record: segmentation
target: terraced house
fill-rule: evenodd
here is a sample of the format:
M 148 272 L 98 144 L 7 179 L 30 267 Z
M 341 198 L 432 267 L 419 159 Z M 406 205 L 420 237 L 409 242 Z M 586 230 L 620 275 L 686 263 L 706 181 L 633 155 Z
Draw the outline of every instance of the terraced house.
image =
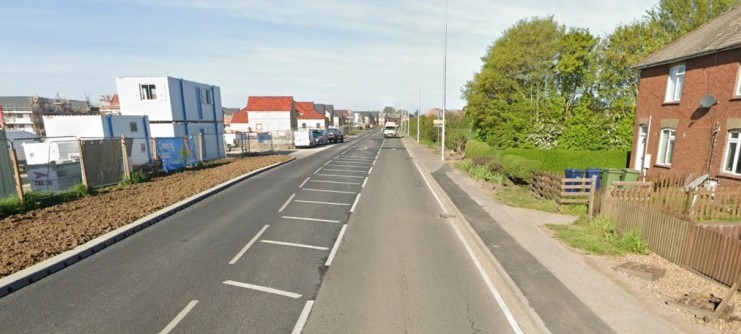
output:
M 737 7 L 723 14 L 646 58 L 635 66 L 640 72 L 640 78 L 634 140 L 630 167 L 643 171 L 644 175 L 673 174 L 692 175 L 693 179 L 708 174 L 713 184 L 731 185 L 736 184 L 741 185 L 741 7 Z

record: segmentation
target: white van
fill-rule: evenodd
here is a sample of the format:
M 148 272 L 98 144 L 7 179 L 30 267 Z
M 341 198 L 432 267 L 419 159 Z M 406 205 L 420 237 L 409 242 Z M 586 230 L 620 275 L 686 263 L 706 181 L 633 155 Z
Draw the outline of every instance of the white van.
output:
M 293 131 L 294 139 L 294 145 L 296 148 L 305 147 L 314 147 L 316 144 L 316 140 L 310 131 Z
M 397 137 L 397 126 L 395 122 L 386 122 L 383 132 L 384 136 L 388 138 Z

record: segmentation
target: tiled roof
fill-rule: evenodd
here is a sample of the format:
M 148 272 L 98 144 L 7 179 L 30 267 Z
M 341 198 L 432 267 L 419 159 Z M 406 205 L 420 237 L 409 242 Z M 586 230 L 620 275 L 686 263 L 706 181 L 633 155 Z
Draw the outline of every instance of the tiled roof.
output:
M 674 42 L 650 55 L 633 67 L 639 69 L 663 65 L 725 50 L 736 49 L 741 47 L 741 5 L 726 12 L 696 29 L 686 34 Z
M 299 115 L 298 119 L 319 119 L 323 120 L 325 119 L 323 115 L 317 112 L 314 108 L 314 102 L 296 102 L 296 108 L 300 115 Z
M 249 111 L 293 111 L 293 96 L 249 96 L 248 101 L 246 109 Z
M 343 117 L 350 117 L 350 111 L 348 110 L 342 110 L 343 114 L 342 112 Z
M 248 112 L 247 108 L 243 108 L 233 114 L 231 119 L 230 124 L 237 123 L 245 124 L 249 123 Z
M 119 95 L 118 94 L 114 94 L 110 102 L 110 106 L 120 106 L 119 97 Z

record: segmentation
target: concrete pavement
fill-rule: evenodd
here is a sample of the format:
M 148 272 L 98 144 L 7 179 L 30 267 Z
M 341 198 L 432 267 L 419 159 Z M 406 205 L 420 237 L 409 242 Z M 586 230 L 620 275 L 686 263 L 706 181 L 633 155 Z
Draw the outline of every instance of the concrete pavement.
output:
M 469 227 L 472 233 L 499 271 L 503 282 L 507 282 L 514 291 L 513 295 L 524 298 L 531 309 L 530 315 L 537 318 L 541 325 L 540 331 L 561 333 L 713 333 L 708 328 L 686 321 L 677 321 L 676 314 L 672 316 L 667 309 L 652 307 L 629 291 L 628 283 L 615 279 L 616 274 L 609 269 L 594 264 L 594 258 L 575 251 L 551 236 L 546 224 L 564 224 L 572 222 L 576 217 L 507 206 L 490 197 L 475 181 L 451 167 L 449 163 L 440 161 L 440 156 L 405 136 L 404 141 L 407 149 L 423 170 L 444 193 L 443 200 L 453 211 L 461 214 L 460 221 Z

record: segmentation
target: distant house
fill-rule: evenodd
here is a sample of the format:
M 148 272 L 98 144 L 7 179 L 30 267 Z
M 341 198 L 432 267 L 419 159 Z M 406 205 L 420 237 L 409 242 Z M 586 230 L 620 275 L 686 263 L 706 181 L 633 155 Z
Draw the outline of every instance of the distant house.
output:
M 229 108 L 223 107 L 222 110 L 224 122 L 225 130 L 229 128 L 233 115 L 241 109 L 237 108 Z
M 140 166 L 151 162 L 152 152 L 149 122 L 147 116 L 119 115 L 55 115 L 43 117 L 45 128 L 49 137 L 75 137 L 85 139 L 109 139 L 125 137 L 131 139 L 130 143 L 127 148 L 131 166 Z
M 240 132 L 248 132 L 252 129 L 249 123 L 249 117 L 247 107 L 246 107 L 236 112 L 232 115 L 226 130 L 225 132 L 231 133 Z
M 116 77 L 116 84 L 119 97 L 121 115 L 148 116 L 152 137 L 177 137 L 202 136 L 204 144 L 203 151 L 205 161 L 225 157 L 224 141 L 223 137 L 224 129 L 220 90 L 218 86 L 206 84 L 170 77 Z
M 353 111 L 353 126 L 357 128 L 369 128 L 377 124 L 377 112 L 375 116 L 373 111 Z
M 99 105 L 100 114 L 105 115 L 120 115 L 120 107 L 119 98 L 118 94 L 115 94 L 111 96 L 107 95 L 100 96 L 100 107 Z
M 325 116 L 315 110 L 313 102 L 296 102 L 296 109 L 299 114 L 298 119 L 298 128 L 303 130 L 310 129 L 326 129 L 328 122 Z
M 95 114 L 99 113 L 98 108 L 93 106 L 87 101 L 82 101 L 59 98 L 48 98 L 36 96 L 0 96 L 0 126 L 8 130 L 28 131 L 40 136 L 46 136 L 43 120 L 43 115 L 68 115 Z
M 333 112 L 332 126 L 337 127 L 335 128 L 340 128 L 346 125 L 345 122 L 345 118 L 343 117 L 344 111 L 345 110 L 335 109 Z
M 662 173 L 691 174 L 696 177 L 706 174 L 722 183 L 741 184 L 741 65 L 741 13 L 741 5 L 719 16 L 644 59 L 634 67 L 641 71 L 637 102 L 634 138 L 630 166 L 651 176 Z
M 252 131 L 261 132 L 283 132 L 297 130 L 297 124 L 298 114 L 294 100 L 292 96 L 249 96 L 246 109 L 249 122 Z

